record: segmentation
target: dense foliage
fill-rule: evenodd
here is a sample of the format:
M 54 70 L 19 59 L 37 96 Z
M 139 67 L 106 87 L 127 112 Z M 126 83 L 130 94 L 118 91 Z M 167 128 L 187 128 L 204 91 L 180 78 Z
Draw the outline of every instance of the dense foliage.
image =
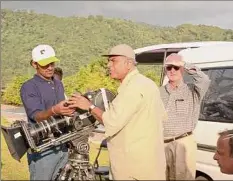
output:
M 11 83 L 7 84 L 5 91 L 5 92 L 2 97 L 2 101 L 7 104 L 21 105 L 22 103 L 20 97 L 20 89 L 23 83 L 29 79 L 31 77 L 25 76 L 17 76 L 16 78 L 15 76 Z
M 33 12 L 21 11 L 14 11 L 3 9 L 1 12 L 2 22 L 2 26 L 1 30 L 2 34 L 1 50 L 2 70 L 2 82 L 3 86 L 15 76 L 28 74 L 30 77 L 33 72 L 29 65 L 29 62 L 31 58 L 31 52 L 32 48 L 39 44 L 50 44 L 55 48 L 57 55 L 61 60 L 59 66 L 63 68 L 65 75 L 74 75 L 79 70 L 81 65 L 86 65 L 95 57 L 99 57 L 102 53 L 106 53 L 111 46 L 121 43 L 125 43 L 130 44 L 133 48 L 137 48 L 162 43 L 193 41 L 218 40 L 233 40 L 233 31 L 211 26 L 186 24 L 175 27 L 162 27 L 149 25 L 141 23 L 135 23 L 129 20 L 113 19 L 108 19 L 101 16 L 77 17 L 68 17 L 64 18 L 43 14 L 37 14 Z
M 64 80 L 64 84 L 66 93 L 69 97 L 73 92 L 77 92 L 84 93 L 88 91 L 96 90 L 100 88 L 106 88 L 116 93 L 116 90 L 119 84 L 119 82 L 115 81 L 108 76 L 107 73 L 106 61 L 101 59 L 99 60 L 93 61 L 93 62 L 86 66 L 84 66 L 75 74 L 71 76 L 66 77 Z
M 1 72 L 2 70 L 1 82 L 3 87 L 7 87 L 2 101 L 13 104 L 21 104 L 19 97 L 19 88 L 22 82 L 33 75 L 35 72 L 29 64 L 31 57 L 32 48 L 39 44 L 49 44 L 55 48 L 58 58 L 62 61 L 57 65 L 63 69 L 65 76 L 64 83 L 66 91 L 68 95 L 75 91 L 83 92 L 102 87 L 106 87 L 114 91 L 119 83 L 110 79 L 106 75 L 105 69 L 106 65 L 104 60 L 99 58 L 102 53 L 106 53 L 110 47 L 120 43 L 125 43 L 130 45 L 134 48 L 138 48 L 155 44 L 178 42 L 219 40 L 224 41 L 233 41 L 233 30 L 225 30 L 218 27 L 210 26 L 185 24 L 175 27 L 164 27 L 154 26 L 142 23 L 136 23 L 128 20 L 116 19 L 108 19 L 101 16 L 77 17 L 59 17 L 43 14 L 37 14 L 33 12 L 23 11 L 14 11 L 3 9 L 1 12 L 2 22 L 1 35 Z M 143 73 L 158 84 L 160 72 L 157 68 L 148 70 L 144 69 Z
M 89 64 L 81 67 L 79 71 L 75 74 L 70 76 L 67 76 L 63 81 L 66 95 L 69 96 L 73 93 L 78 92 L 82 93 L 82 94 L 87 92 L 88 91 L 96 90 L 100 88 L 106 88 L 114 92 L 115 94 L 117 91 L 117 87 L 119 86 L 119 82 L 110 78 L 108 75 L 107 68 L 107 61 L 103 59 L 95 59 L 97 60 L 93 61 Z M 30 78 L 32 77 L 26 76 L 17 76 L 6 87 L 5 93 L 4 93 L 2 98 L 3 102 L 7 104 L 22 105 L 22 103 L 20 97 L 20 88 L 24 82 Z M 148 71 L 143 71 L 143 74 L 149 78 L 153 79 L 158 85 L 159 83 L 159 72 L 158 68 L 153 68 L 151 69 L 146 70 Z

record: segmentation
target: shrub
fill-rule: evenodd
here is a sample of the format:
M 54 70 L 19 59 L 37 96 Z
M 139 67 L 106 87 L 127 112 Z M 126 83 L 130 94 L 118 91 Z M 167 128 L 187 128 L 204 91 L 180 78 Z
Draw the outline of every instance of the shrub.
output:
M 96 90 L 100 88 L 106 88 L 115 93 L 117 92 L 117 89 L 119 85 L 119 81 L 114 80 L 110 78 L 107 74 L 107 63 L 106 59 L 98 58 L 100 59 L 97 59 L 91 63 L 85 66 L 81 67 L 77 73 L 71 76 L 65 77 L 63 83 L 64 83 L 65 91 L 66 95 L 69 96 L 73 93 L 75 92 L 86 93 L 87 91 Z M 7 104 L 18 105 L 22 105 L 22 104 L 20 96 L 20 89 L 23 83 L 29 79 L 31 77 L 27 76 L 17 76 L 19 77 L 15 77 L 11 83 L 6 86 L 5 92 L 2 97 L 3 102 Z M 158 85 L 159 85 L 160 77 L 160 72 L 156 69 L 151 69 L 147 70 L 141 71 L 144 75 L 151 79 Z
M 155 73 L 153 70 L 147 70 L 149 71 L 145 71 L 143 74 L 147 77 L 154 81 L 157 85 L 158 87 L 160 84 L 160 75 Z
M 20 89 L 23 83 L 29 79 L 31 77 L 27 76 L 16 76 L 18 77 L 14 77 L 12 82 L 7 85 L 4 93 L 2 97 L 3 102 L 7 104 L 18 105 L 22 105 L 21 99 L 20 96 Z
M 112 79 L 108 76 L 106 71 L 107 69 L 107 63 L 105 60 L 101 59 L 97 59 L 88 65 L 83 67 L 74 75 L 64 78 L 64 83 L 65 91 L 68 96 L 75 92 L 85 93 L 85 92 L 93 90 L 96 90 L 100 88 L 106 88 L 115 93 L 116 93 L 117 87 L 119 86 L 119 82 L 116 81 Z

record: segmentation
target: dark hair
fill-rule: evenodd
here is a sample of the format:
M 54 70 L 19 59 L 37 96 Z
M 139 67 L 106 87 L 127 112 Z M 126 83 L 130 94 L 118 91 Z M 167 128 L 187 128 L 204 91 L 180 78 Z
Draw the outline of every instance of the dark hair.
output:
M 56 74 L 62 77 L 63 77 L 63 70 L 59 67 L 55 67 L 54 74 Z
M 229 139 L 230 155 L 232 158 L 233 156 L 233 129 L 231 130 L 227 130 L 219 133 L 220 136 L 223 136 L 227 139 Z
M 33 60 L 30 60 L 30 64 L 32 67 Z

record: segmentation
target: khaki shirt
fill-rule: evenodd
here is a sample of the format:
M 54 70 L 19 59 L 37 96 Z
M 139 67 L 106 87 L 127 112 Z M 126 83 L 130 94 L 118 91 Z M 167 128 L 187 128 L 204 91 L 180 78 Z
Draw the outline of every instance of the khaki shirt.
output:
M 130 180 L 134 179 L 141 180 L 165 180 L 165 173 L 166 165 L 163 138 L 163 129 L 162 120 L 165 119 L 166 113 L 160 95 L 158 88 L 154 82 L 139 73 L 137 69 L 135 69 L 127 75 L 118 89 L 118 94 L 111 104 L 109 110 L 103 113 L 103 122 L 105 127 L 106 135 L 108 138 L 108 147 L 112 172 L 114 180 Z

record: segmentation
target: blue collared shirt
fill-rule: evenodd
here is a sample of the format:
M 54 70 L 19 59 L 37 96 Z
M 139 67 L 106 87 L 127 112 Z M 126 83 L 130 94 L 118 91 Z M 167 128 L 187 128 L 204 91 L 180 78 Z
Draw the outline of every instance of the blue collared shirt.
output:
M 28 121 L 35 123 L 36 122 L 34 118 L 34 117 L 37 112 L 46 110 L 50 108 L 54 105 L 65 99 L 64 94 L 64 88 L 62 83 L 59 79 L 46 80 L 39 76 L 39 75 L 35 74 L 33 78 L 25 82 L 22 86 L 20 92 L 21 99 L 23 103 L 28 119 Z

